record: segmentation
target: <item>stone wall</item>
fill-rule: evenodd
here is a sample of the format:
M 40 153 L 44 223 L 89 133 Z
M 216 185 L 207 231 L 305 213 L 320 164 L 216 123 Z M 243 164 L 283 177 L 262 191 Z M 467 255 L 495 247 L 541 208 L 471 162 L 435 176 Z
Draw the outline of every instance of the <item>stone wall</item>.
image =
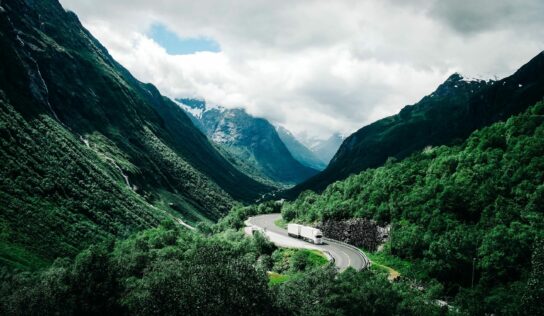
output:
M 375 251 L 379 245 L 383 243 L 387 239 L 389 230 L 388 227 L 379 227 L 375 221 L 360 218 L 353 218 L 355 219 L 341 220 L 329 220 L 319 224 L 317 227 L 322 231 L 324 236 L 333 239 L 339 240 L 345 242 L 354 246 L 363 248 L 371 251 Z

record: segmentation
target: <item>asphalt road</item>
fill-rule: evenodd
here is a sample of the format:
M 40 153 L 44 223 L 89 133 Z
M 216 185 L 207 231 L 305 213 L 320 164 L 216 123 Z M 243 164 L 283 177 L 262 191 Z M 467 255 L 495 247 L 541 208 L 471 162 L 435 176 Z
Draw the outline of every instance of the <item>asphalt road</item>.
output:
M 317 249 L 327 254 L 334 259 L 334 263 L 341 271 L 349 267 L 359 270 L 366 268 L 370 266 L 370 261 L 363 252 L 354 247 L 338 241 L 326 238 L 324 235 L 324 245 L 316 245 L 288 236 L 286 230 L 276 226 L 274 222 L 281 218 L 281 214 L 267 214 L 248 218 L 246 222 L 246 226 L 263 231 L 273 243 L 280 247 L 294 248 Z

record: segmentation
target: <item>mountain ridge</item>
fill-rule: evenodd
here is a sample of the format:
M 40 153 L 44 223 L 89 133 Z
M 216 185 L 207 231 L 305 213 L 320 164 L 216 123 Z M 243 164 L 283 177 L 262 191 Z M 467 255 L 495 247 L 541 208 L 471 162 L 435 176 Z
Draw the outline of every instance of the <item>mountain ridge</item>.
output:
M 66 12 L 57 0 L 27 1 L 15 0 L 1 3 L 0 19 L 0 155 L 4 163 L 0 167 L 0 223 L 3 233 L 0 237 L 0 261 L 11 265 L 32 266 L 41 259 L 25 260 L 27 254 L 35 254 L 45 260 L 73 254 L 90 244 L 112 237 L 122 237 L 142 229 L 154 227 L 167 218 L 180 217 L 190 223 L 216 220 L 230 210 L 237 201 L 252 202 L 274 188 L 253 180 L 231 165 L 193 124 L 183 110 L 175 103 L 162 95 L 153 85 L 141 83 L 111 57 L 105 48 L 83 27 L 74 13 Z M 35 243 L 36 238 L 43 239 L 41 243 Z
M 207 107 L 205 100 L 181 99 L 176 100 L 192 118 L 196 125 L 211 140 L 225 151 L 225 156 L 242 170 L 258 179 L 275 182 L 281 185 L 290 185 L 298 183 L 317 173 L 314 169 L 303 164 L 292 155 L 272 124 L 264 118 L 253 117 L 243 109 L 239 108 L 230 109 L 219 106 Z
M 317 155 L 298 140 L 290 131 L 285 128 L 281 126 L 277 126 L 276 129 L 280 138 L 284 143 L 295 159 L 307 166 L 320 171 L 326 167 L 327 163 L 317 157 Z
M 329 184 L 367 169 L 380 166 L 389 159 L 402 159 L 415 151 L 420 150 L 428 146 L 447 144 L 466 138 L 472 131 L 521 112 L 544 97 L 544 52 L 540 52 L 512 75 L 497 81 L 464 80 L 458 73 L 452 75 L 432 93 L 421 99 L 418 103 L 404 107 L 398 114 L 382 119 L 363 127 L 348 137 L 344 141 L 326 169 L 320 173 L 286 192 L 285 196 L 293 198 L 305 190 L 321 191 Z

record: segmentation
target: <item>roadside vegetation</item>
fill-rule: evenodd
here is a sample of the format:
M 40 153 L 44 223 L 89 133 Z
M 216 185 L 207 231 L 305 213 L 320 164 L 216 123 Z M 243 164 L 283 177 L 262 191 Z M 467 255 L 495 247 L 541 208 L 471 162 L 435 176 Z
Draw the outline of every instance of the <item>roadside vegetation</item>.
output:
M 291 249 L 279 248 L 272 253 L 271 259 L 272 261 L 271 270 L 269 274 L 270 284 L 277 284 L 282 283 L 290 279 L 296 274 L 323 267 L 329 263 L 327 257 L 321 252 L 317 250 L 299 249 Z
M 126 315 L 237 315 L 241 313 L 255 315 L 350 315 L 362 313 L 368 315 L 441 315 L 441 307 L 427 304 L 429 293 L 413 289 L 409 284 L 388 282 L 386 275 L 369 271 L 356 272 L 350 269 L 340 274 L 319 252 L 308 250 L 278 249 L 259 233 L 248 238 L 238 229 L 228 228 L 215 233 L 206 225 L 201 226 L 208 231 L 191 231 L 165 221 L 160 227 L 138 233 L 125 240 L 109 240 L 88 248 L 74 258 L 59 258 L 51 266 L 36 272 L 13 273 L 6 271 L 0 274 L 0 315 L 25 315 L 48 314 L 71 315 L 107 314 Z
M 284 218 L 281 218 L 279 219 L 274 222 L 276 226 L 281 228 L 283 229 L 287 229 L 287 224 L 289 224 L 282 219 Z

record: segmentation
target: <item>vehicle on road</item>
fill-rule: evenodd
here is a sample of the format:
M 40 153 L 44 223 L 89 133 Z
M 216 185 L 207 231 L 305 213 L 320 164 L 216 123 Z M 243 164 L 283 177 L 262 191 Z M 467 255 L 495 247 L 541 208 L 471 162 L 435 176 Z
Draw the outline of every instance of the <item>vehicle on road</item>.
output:
M 312 243 L 317 244 L 323 244 L 322 238 L 322 234 L 321 230 L 311 227 L 305 226 L 298 224 L 288 224 L 287 229 L 289 236 L 305 240 Z

